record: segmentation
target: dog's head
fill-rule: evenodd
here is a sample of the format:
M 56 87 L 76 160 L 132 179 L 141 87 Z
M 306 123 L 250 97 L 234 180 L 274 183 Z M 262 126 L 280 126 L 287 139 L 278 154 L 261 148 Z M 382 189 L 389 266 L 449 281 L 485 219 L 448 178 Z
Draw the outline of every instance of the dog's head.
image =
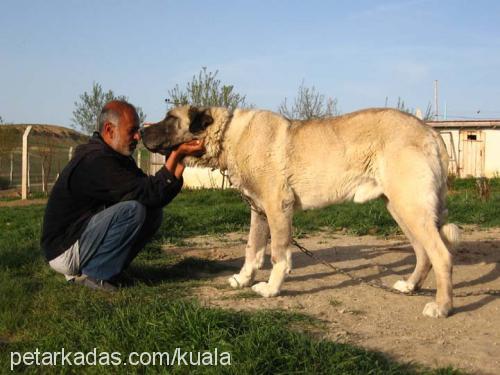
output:
M 161 121 L 150 125 L 142 130 L 142 139 L 143 143 L 148 150 L 152 152 L 159 153 L 168 157 L 171 152 L 182 143 L 197 139 L 203 140 L 206 134 L 207 129 L 214 121 L 210 113 L 209 108 L 197 107 L 187 105 L 174 108 L 167 113 L 165 118 Z

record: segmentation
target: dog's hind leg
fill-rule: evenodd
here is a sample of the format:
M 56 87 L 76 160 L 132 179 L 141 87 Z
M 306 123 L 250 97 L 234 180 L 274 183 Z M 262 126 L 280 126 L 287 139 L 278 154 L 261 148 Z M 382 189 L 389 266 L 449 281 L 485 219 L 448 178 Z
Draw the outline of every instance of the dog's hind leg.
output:
M 434 222 L 430 221 L 426 221 L 419 227 L 416 226 L 411 230 L 415 232 L 417 240 L 422 243 L 430 259 L 435 275 L 437 292 L 436 293 L 436 301 L 428 303 L 423 310 L 423 314 L 430 317 L 447 317 L 451 311 L 453 306 L 452 293 L 452 257 L 444 243 Z
M 398 158 L 392 159 L 391 165 L 387 167 L 386 175 L 385 194 L 389 201 L 391 208 L 397 215 L 406 228 L 413 241 L 423 247 L 432 265 L 435 275 L 437 292 L 436 293 L 436 301 L 428 303 L 423 310 L 424 315 L 432 317 L 448 317 L 453 305 L 452 296 L 452 257 L 441 236 L 439 230 L 440 203 L 439 198 L 439 176 L 434 172 L 428 160 L 423 159 L 421 154 L 405 150 L 399 152 Z M 424 272 L 428 267 L 425 263 L 425 258 L 420 256 L 422 268 L 415 271 L 416 281 L 422 282 Z M 413 168 L 408 168 L 409 164 Z
M 424 205 L 418 206 L 413 203 L 408 206 L 394 205 L 393 208 L 397 211 L 400 218 L 405 225 L 413 240 L 411 244 L 419 244 L 414 247 L 417 255 L 417 265 L 414 272 L 407 283 L 413 283 L 417 285 L 422 283 L 425 275 L 429 269 L 426 258 L 423 254 L 418 255 L 422 247 L 425 251 L 433 267 L 435 274 L 437 290 L 436 295 L 436 301 L 428 303 L 424 309 L 423 314 L 432 317 L 446 317 L 450 313 L 453 304 L 452 299 L 452 257 L 441 237 L 433 213 Z
M 281 202 L 278 208 L 274 202 L 271 207 L 266 208 L 266 212 L 271 234 L 271 258 L 273 266 L 268 282 L 262 282 L 255 284 L 252 288 L 255 292 L 265 297 L 272 297 L 278 295 L 280 291 L 286 275 L 290 273 L 292 267 L 291 252 L 291 242 L 292 222 L 294 198 L 293 193 L 283 198 L 272 201 L 275 202 Z
M 431 262 L 423 246 L 415 238 L 411 233 L 403 221 L 389 201 L 387 201 L 387 209 L 398 224 L 410 242 L 414 250 L 416 257 L 416 263 L 415 268 L 408 280 L 398 280 L 392 287 L 400 292 L 407 293 L 420 289 L 428 274 L 431 268 Z
M 239 274 L 235 274 L 227 280 L 233 288 L 240 288 L 248 286 L 252 283 L 257 269 L 259 269 L 263 266 L 265 251 L 269 236 L 269 226 L 266 217 L 252 209 L 251 212 L 251 223 L 249 235 L 245 251 L 245 262 Z

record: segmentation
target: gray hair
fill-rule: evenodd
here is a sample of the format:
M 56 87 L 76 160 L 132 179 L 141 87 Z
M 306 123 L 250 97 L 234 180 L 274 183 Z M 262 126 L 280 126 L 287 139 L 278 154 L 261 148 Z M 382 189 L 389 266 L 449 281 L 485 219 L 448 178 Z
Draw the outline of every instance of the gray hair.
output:
M 97 126 L 97 131 L 101 134 L 104 129 L 104 124 L 108 122 L 112 123 L 113 125 L 118 126 L 121 116 L 121 115 L 116 109 L 112 108 L 106 108 L 106 105 L 101 111 L 98 117 Z
M 134 106 L 125 100 L 121 99 L 116 99 L 110 101 L 104 105 L 99 115 L 97 123 L 97 131 L 102 134 L 104 130 L 104 124 L 108 122 L 114 125 L 114 126 L 118 126 L 125 112 L 130 111 L 129 113 L 133 114 L 136 122 L 139 122 L 139 118 L 136 110 Z

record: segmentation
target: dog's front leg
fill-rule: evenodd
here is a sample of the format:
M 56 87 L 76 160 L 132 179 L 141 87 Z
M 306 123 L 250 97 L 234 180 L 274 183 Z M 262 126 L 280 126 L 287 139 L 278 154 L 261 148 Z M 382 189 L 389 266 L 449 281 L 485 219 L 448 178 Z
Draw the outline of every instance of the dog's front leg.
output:
M 286 205 L 286 209 L 282 209 L 273 211 L 272 210 L 266 211 L 271 233 L 271 258 L 273 266 L 270 277 L 268 282 L 262 282 L 255 284 L 252 288 L 255 292 L 265 297 L 272 297 L 279 294 L 286 275 L 290 273 L 292 266 L 290 241 L 291 243 L 292 218 L 293 212 L 292 205 Z
M 245 262 L 239 274 L 234 275 L 227 280 L 233 288 L 240 288 L 248 286 L 252 283 L 257 269 L 259 269 L 263 266 L 265 251 L 269 236 L 269 226 L 266 217 L 252 209 L 251 212 L 251 223 L 250 230 L 245 252 Z

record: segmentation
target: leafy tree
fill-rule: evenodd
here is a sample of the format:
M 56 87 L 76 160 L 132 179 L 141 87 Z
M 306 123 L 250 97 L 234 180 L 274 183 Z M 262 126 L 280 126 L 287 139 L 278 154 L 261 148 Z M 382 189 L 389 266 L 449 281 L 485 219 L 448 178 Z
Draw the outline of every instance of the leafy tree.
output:
M 195 74 L 190 82 L 188 82 L 185 89 L 181 89 L 178 84 L 172 89 L 168 91 L 168 96 L 167 103 L 175 106 L 189 104 L 197 106 L 219 106 L 228 108 L 232 110 L 238 107 L 249 107 L 246 103 L 246 96 L 234 92 L 234 86 L 222 84 L 217 77 L 218 71 L 213 72 L 207 71 L 207 67 L 202 67 L 197 77 Z
M 0 116 L 0 125 L 3 124 L 4 124 L 3 118 Z
M 287 98 L 281 103 L 278 109 L 279 113 L 290 119 L 299 120 L 304 120 L 336 116 L 339 114 L 337 107 L 337 99 L 329 97 L 326 99 L 324 95 L 317 92 L 314 86 L 310 87 L 306 87 L 303 81 L 299 87 L 297 95 L 291 108 L 288 107 Z
M 112 100 L 128 100 L 127 96 L 120 95 L 116 96 L 112 90 L 104 91 L 99 83 L 94 82 L 91 93 L 84 92 L 83 94 L 79 96 L 80 100 L 74 103 L 76 108 L 73 112 L 73 117 L 72 121 L 75 128 L 80 130 L 86 134 L 90 134 L 96 130 L 98 117 L 103 106 L 108 102 Z M 146 116 L 140 107 L 136 107 L 137 112 L 141 123 L 145 120 Z

